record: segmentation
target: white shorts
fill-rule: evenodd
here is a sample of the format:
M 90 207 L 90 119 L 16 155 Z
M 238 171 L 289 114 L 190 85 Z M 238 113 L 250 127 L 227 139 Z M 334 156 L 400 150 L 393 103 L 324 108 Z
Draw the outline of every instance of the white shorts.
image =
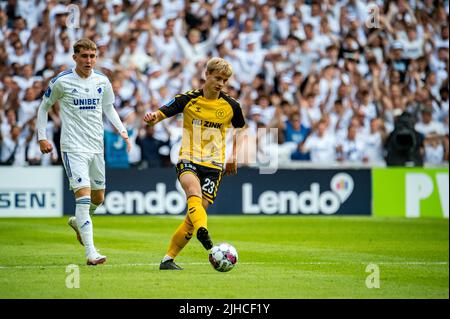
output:
M 70 185 L 70 189 L 76 191 L 79 189 L 89 187 L 93 190 L 105 189 L 105 163 L 103 154 L 84 153 L 62 152 L 62 158 L 65 169 Z

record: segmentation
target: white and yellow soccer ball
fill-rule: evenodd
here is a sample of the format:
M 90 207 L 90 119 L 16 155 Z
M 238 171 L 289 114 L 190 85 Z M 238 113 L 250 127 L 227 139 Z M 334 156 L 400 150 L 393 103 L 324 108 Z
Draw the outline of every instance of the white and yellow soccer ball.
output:
M 238 261 L 238 255 L 237 251 L 233 245 L 226 243 L 221 243 L 212 247 L 209 254 L 209 260 L 214 269 L 220 272 L 227 272 L 234 268 Z

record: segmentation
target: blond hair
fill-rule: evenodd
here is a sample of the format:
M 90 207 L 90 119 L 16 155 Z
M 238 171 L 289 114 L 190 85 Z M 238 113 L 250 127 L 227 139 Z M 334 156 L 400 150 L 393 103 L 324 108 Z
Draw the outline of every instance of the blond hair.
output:
M 231 76 L 233 72 L 231 64 L 225 60 L 221 58 L 215 57 L 216 58 L 212 58 L 207 62 L 206 69 L 209 74 L 210 74 L 216 71 L 224 74 L 228 77 L 230 77 Z
M 82 49 L 87 50 L 92 50 L 96 51 L 97 49 L 97 47 L 95 43 L 91 40 L 87 38 L 83 38 L 79 40 L 73 45 L 74 53 L 79 53 Z

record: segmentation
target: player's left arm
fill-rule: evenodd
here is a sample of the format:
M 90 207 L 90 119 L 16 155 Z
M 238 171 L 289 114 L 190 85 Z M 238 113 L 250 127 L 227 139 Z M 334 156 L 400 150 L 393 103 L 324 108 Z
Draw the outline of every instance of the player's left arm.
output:
M 121 136 L 125 141 L 127 145 L 127 152 L 130 152 L 131 148 L 131 144 L 129 140 L 128 134 L 126 129 L 121 121 L 119 116 L 114 107 L 113 104 L 106 104 L 108 105 L 103 105 L 103 111 L 107 118 L 120 133 Z
M 233 128 L 233 146 L 232 151 L 230 157 L 227 161 L 225 167 L 225 175 L 233 175 L 237 174 L 237 157 L 238 145 L 237 141 L 241 140 L 241 135 L 244 134 L 244 127 L 246 126 L 242 110 L 238 102 L 233 99 L 231 104 L 233 111 L 233 116 L 231 121 Z
M 127 145 L 127 152 L 130 152 L 131 148 L 131 143 L 130 143 L 127 131 L 122 122 L 118 114 L 113 105 L 114 95 L 111 84 L 108 81 L 103 97 L 103 111 L 108 119 L 118 131 L 123 139 L 124 139 Z

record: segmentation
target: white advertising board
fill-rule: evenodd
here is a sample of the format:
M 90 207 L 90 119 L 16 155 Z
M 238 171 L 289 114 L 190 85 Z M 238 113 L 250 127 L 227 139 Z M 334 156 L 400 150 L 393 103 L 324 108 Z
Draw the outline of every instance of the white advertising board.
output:
M 4 167 L 0 167 L 0 217 L 60 217 L 63 213 L 63 172 L 62 167 L 21 167 L 8 166 Z

